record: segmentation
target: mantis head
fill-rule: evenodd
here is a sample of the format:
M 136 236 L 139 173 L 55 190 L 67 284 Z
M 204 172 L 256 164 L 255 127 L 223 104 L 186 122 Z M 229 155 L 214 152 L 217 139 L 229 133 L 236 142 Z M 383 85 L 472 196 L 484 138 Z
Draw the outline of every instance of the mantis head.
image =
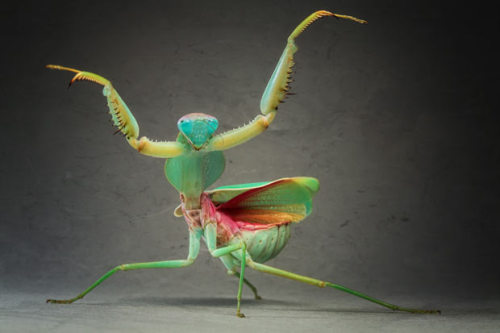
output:
M 184 116 L 180 118 L 177 124 L 180 131 L 190 144 L 194 148 L 197 150 L 201 149 L 209 140 L 218 127 L 218 120 L 214 117 L 206 114 L 200 113 L 192 113 Z

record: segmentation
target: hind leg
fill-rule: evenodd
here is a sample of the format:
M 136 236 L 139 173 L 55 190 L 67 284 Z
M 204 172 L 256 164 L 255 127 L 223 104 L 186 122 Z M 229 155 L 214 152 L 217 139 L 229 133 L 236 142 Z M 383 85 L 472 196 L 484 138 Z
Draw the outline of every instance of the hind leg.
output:
M 48 299 L 46 303 L 70 304 L 82 298 L 107 279 L 115 273 L 119 271 L 125 271 L 142 269 L 165 268 L 179 268 L 191 265 L 195 260 L 198 255 L 200 246 L 200 241 L 202 233 L 202 229 L 196 229 L 191 231 L 190 232 L 190 241 L 188 258 L 184 260 L 173 260 L 139 263 L 123 264 L 117 266 L 106 273 L 89 287 L 81 293 L 73 298 L 60 300 L 52 299 Z
M 297 274 L 255 262 L 248 257 L 247 258 L 247 265 L 254 269 L 265 273 L 287 278 L 317 286 L 322 288 L 325 287 L 329 287 L 343 291 L 380 305 L 395 311 L 403 311 L 412 313 L 431 314 L 440 314 L 440 310 L 430 310 L 407 308 L 398 306 L 372 297 L 359 292 L 340 285 L 329 282 L 323 281 L 305 276 Z

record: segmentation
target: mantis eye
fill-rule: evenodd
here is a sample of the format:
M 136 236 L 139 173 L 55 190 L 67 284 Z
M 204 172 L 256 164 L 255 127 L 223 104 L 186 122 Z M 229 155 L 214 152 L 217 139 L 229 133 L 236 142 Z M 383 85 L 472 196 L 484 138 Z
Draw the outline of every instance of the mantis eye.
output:
M 210 129 L 212 134 L 217 130 L 218 126 L 218 120 L 214 117 L 207 119 L 207 125 L 208 125 Z

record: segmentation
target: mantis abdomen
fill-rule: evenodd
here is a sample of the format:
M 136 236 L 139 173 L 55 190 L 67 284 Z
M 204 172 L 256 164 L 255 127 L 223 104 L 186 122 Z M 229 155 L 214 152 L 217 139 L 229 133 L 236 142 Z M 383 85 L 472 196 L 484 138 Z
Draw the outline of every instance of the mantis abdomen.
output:
M 241 234 L 243 239 L 247 246 L 247 251 L 255 262 L 263 263 L 277 256 L 286 245 L 290 237 L 290 227 L 291 223 L 273 226 L 271 228 L 254 231 L 243 230 Z

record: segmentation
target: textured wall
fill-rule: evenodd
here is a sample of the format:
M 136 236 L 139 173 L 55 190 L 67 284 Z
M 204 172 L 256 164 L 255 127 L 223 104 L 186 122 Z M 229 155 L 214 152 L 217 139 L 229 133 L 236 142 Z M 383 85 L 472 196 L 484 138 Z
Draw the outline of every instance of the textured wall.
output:
M 311 175 L 320 179 L 321 185 L 312 216 L 294 228 L 289 246 L 271 265 L 341 283 L 381 296 L 430 294 L 463 298 L 490 293 L 499 296 L 499 190 L 498 81 L 497 20 L 488 20 L 488 8 L 467 8 L 472 12 L 486 15 L 484 22 L 461 9 L 433 2 L 345 1 L 238 2 L 121 2 L 115 5 L 95 1 L 90 3 L 50 2 L 40 6 L 16 3 L 2 8 L 1 35 L 7 46 L 2 53 L 1 105 L 3 141 L 1 147 L 0 286 L 12 290 L 40 291 L 68 297 L 81 290 L 111 266 L 127 262 L 183 258 L 187 252 L 187 231 L 183 220 L 172 217 L 179 196 L 163 177 L 163 161 L 138 155 L 118 136 L 114 136 L 100 87 L 81 82 L 66 90 L 71 74 L 43 69 L 48 62 L 96 72 L 111 80 L 138 120 L 142 135 L 158 139 L 175 139 L 177 119 L 188 112 L 204 112 L 217 116 L 224 131 L 250 121 L 259 111 L 260 96 L 292 29 L 313 10 L 325 8 L 369 20 L 368 26 L 331 19 L 320 20 L 299 38 L 293 99 L 287 99 L 269 130 L 258 138 L 227 152 L 227 169 L 216 185 L 275 179 L 286 176 Z M 193 267 L 176 271 L 132 272 L 112 279 L 95 292 L 177 295 L 235 294 L 236 282 L 227 277 L 222 265 L 203 251 Z M 262 288 L 261 294 L 316 293 L 310 287 L 249 271 L 249 277 Z

